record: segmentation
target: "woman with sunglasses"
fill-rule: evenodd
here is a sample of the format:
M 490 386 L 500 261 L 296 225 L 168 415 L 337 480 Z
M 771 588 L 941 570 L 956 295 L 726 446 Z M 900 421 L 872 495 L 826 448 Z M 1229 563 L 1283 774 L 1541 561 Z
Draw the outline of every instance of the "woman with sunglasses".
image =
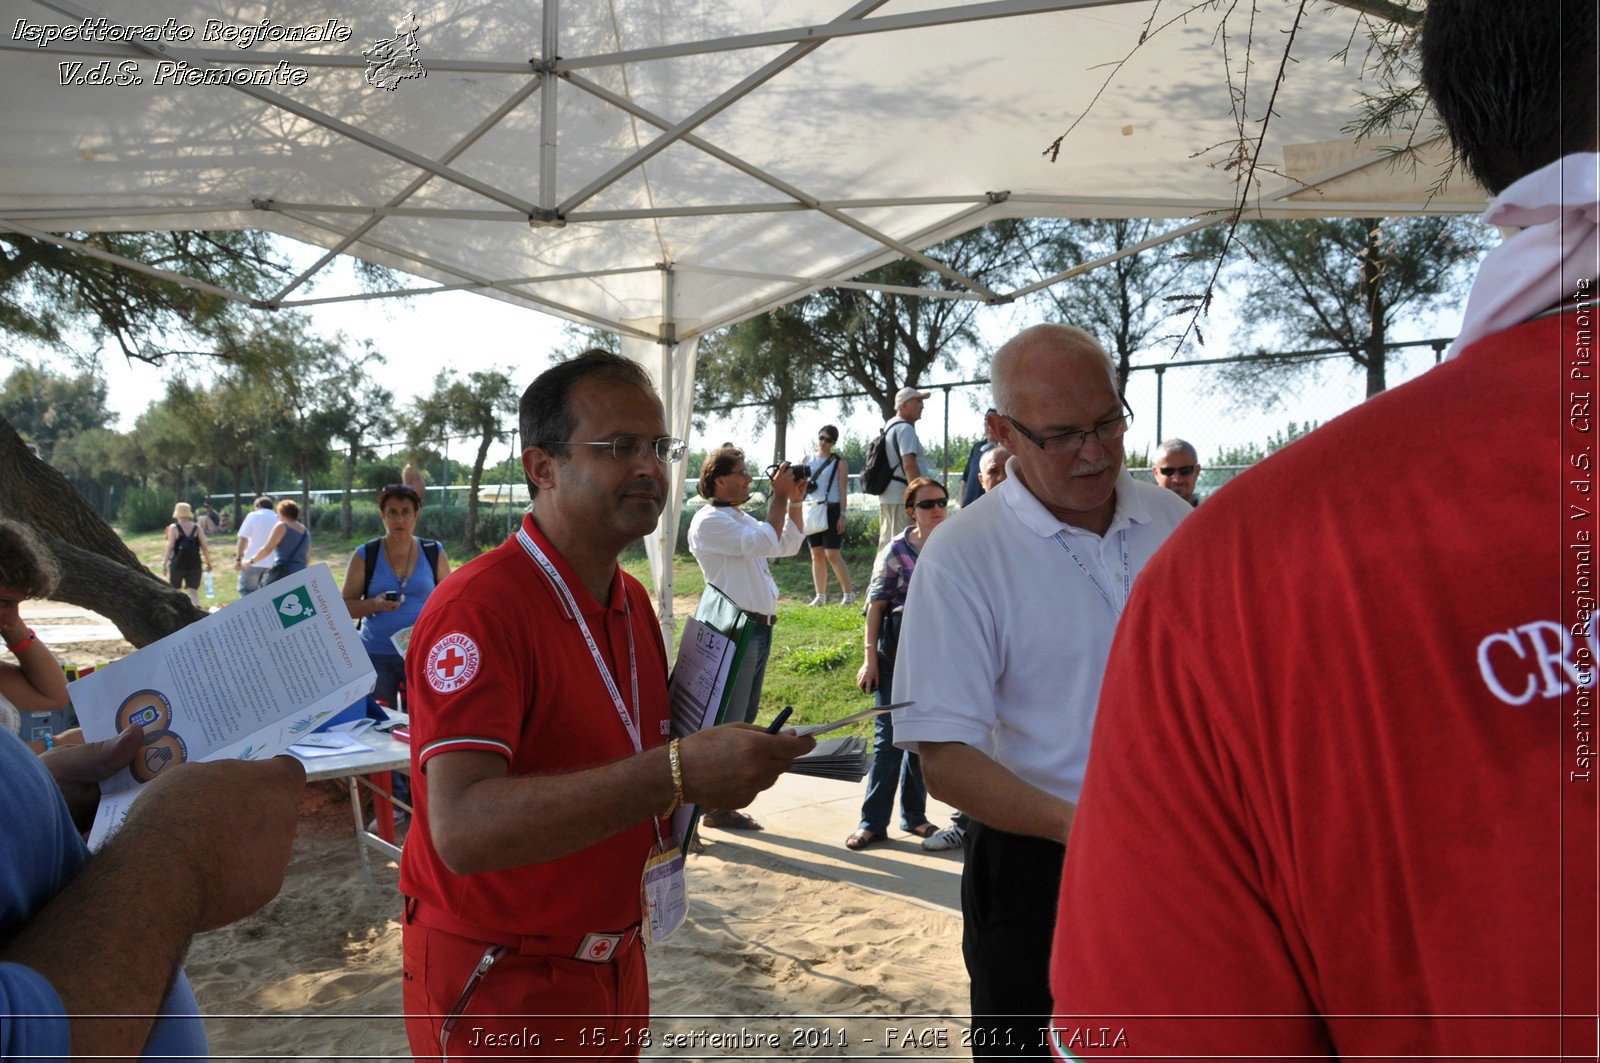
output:
M 414 530 L 420 506 L 419 494 L 406 483 L 386 485 L 378 496 L 378 507 L 387 534 L 352 552 L 341 593 L 352 617 L 361 621 L 362 642 L 378 673 L 372 696 L 394 708 L 397 694 L 404 679 L 405 659 L 392 638 L 415 624 L 427 599 L 451 569 L 441 543 L 416 537 Z
M 819 432 L 816 455 L 806 455 L 811 487 L 806 498 L 806 504 L 818 504 L 826 506 L 827 524 L 824 530 L 807 536 L 811 553 L 812 573 L 815 595 L 809 604 L 814 607 L 827 604 L 828 565 L 833 568 L 842 589 L 841 605 L 850 606 L 856 599 L 849 573 L 841 554 L 842 538 L 845 526 L 844 503 L 848 493 L 849 464 L 833 450 L 839 438 L 839 429 L 833 425 L 826 425 Z
M 856 680 L 862 691 L 872 693 L 877 706 L 891 704 L 895 656 L 898 648 L 901 616 L 917 558 L 931 535 L 948 516 L 948 494 L 938 481 L 920 476 L 907 485 L 904 504 L 912 522 L 878 554 L 869 587 L 863 664 Z M 892 712 L 875 716 L 874 756 L 859 828 L 846 839 L 846 848 L 859 851 L 887 839 L 887 827 L 897 785 L 900 791 L 901 829 L 924 840 L 938 829 L 926 819 L 926 794 L 919 757 L 895 746 Z

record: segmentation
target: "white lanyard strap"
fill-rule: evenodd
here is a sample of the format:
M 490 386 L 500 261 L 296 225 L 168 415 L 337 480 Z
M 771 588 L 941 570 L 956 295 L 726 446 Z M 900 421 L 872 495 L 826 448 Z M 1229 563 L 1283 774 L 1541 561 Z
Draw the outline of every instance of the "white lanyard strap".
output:
M 623 702 L 620 692 L 570 589 L 550 560 L 523 528 L 518 530 L 518 540 L 525 550 L 540 566 L 555 586 L 577 622 L 599 673 L 636 753 L 643 751 L 638 725 Z M 624 595 L 632 700 L 635 714 L 639 712 L 638 677 L 634 637 L 631 624 L 631 606 Z
M 1123 528 L 1119 533 L 1122 567 L 1123 598 L 1120 604 L 1114 600 L 1110 593 L 1089 569 L 1060 532 L 1055 533 L 1054 538 L 1075 562 L 1082 573 L 1091 583 L 1111 608 L 1115 615 L 1120 615 L 1131 593 L 1131 570 L 1129 560 L 1127 528 Z

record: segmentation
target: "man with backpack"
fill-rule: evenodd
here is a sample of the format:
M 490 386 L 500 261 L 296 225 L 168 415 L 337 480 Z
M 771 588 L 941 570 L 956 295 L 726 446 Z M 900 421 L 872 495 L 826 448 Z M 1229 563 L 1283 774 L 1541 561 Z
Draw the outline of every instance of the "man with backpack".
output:
M 869 445 L 863 476 L 863 484 L 867 492 L 878 494 L 880 505 L 879 550 L 883 549 L 909 522 L 903 506 L 906 484 L 923 474 L 918 461 L 924 452 L 913 425 L 922 416 L 924 401 L 930 394 L 908 386 L 899 390 L 895 396 L 896 416 L 887 422 L 877 438 Z M 882 480 L 885 469 L 889 474 L 886 483 Z

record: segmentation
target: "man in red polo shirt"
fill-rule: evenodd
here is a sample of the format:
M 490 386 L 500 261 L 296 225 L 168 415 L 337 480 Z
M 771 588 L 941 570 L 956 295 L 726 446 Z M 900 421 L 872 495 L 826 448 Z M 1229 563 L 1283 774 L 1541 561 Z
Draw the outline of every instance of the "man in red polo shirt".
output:
M 1596 6 L 1592 0 L 1430 0 L 1421 36 L 1422 79 L 1465 164 L 1494 196 L 1484 221 L 1516 230 L 1482 262 L 1451 358 L 1418 379 L 1374 398 L 1251 469 L 1188 518 L 1140 577 L 1114 643 L 1065 864 L 1052 957 L 1055 1051 L 1066 1058 L 1596 1059 L 1597 969 L 1596 676 L 1594 342 L 1600 250 L 1600 155 L 1596 155 Z
M 732 724 L 669 742 L 668 666 L 654 611 L 643 587 L 616 565 L 620 550 L 655 527 L 682 443 L 666 436 L 663 406 L 636 362 L 592 350 L 541 374 L 521 400 L 522 461 L 536 507 L 517 534 L 440 585 L 415 626 L 408 660 L 416 815 L 400 867 L 405 898 L 404 1002 L 410 1047 L 417 1058 L 517 1055 L 636 1056 L 648 1019 L 648 981 L 641 937 L 682 910 L 682 879 L 669 814 L 682 802 L 737 809 L 772 784 L 814 740 Z

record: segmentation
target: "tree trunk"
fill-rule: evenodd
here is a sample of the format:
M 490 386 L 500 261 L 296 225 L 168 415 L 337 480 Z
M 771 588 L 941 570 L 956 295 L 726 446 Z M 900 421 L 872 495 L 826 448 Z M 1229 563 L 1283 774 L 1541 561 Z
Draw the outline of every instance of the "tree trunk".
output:
M 788 460 L 786 456 L 787 444 L 787 432 L 792 414 L 793 406 L 792 402 L 785 400 L 781 400 L 774 405 L 773 410 L 775 433 L 775 446 L 774 463 L 781 463 Z
M 477 551 L 476 532 L 479 500 L 478 495 L 483 468 L 490 448 L 495 438 L 495 429 L 491 429 L 482 436 L 470 477 L 464 534 L 467 550 Z
M 56 469 L 34 457 L 9 421 L 0 416 L 0 515 L 30 525 L 60 565 L 63 577 L 53 599 L 88 608 L 107 617 L 135 647 L 144 646 L 204 616 L 181 591 L 175 590 L 153 576 L 103 519 Z
M 1366 344 L 1367 399 L 1386 390 L 1386 360 L 1387 356 L 1386 309 L 1383 299 L 1382 282 L 1386 264 L 1384 260 L 1379 219 L 1366 219 L 1368 237 L 1363 264 L 1363 276 L 1369 321 L 1369 332 Z

